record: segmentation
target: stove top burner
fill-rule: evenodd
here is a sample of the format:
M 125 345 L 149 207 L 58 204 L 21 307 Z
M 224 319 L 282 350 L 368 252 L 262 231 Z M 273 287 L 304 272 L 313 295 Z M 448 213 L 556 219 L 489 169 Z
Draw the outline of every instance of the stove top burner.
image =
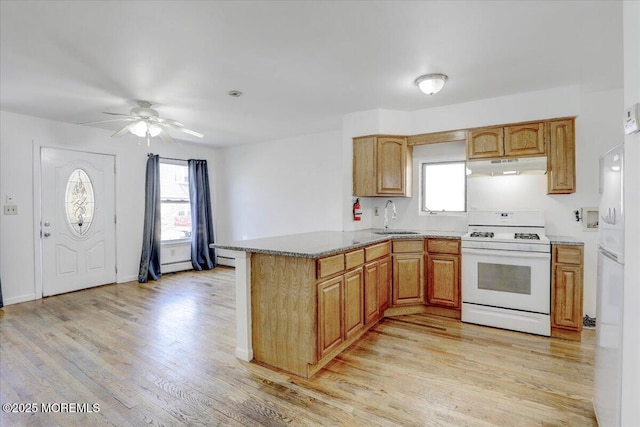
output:
M 515 233 L 514 237 L 515 239 L 534 240 L 540 240 L 540 238 L 538 234 L 534 233 Z
M 472 232 L 470 236 L 471 237 L 491 238 L 495 237 L 493 232 Z

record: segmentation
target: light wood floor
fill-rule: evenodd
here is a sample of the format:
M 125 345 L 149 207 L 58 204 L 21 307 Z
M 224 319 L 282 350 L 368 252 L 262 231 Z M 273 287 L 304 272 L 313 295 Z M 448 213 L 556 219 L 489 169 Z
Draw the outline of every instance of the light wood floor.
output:
M 233 356 L 235 344 L 234 269 L 218 268 L 211 272 L 170 274 L 147 286 L 134 283 L 111 285 L 6 307 L 0 314 L 0 403 L 98 403 L 100 412 L 15 414 L 0 412 L 0 426 L 39 426 L 241 425 L 454 426 L 588 426 L 597 424 L 591 408 L 594 330 L 584 331 L 582 344 L 477 326 L 428 315 L 409 315 L 383 321 L 309 381 L 238 360 Z

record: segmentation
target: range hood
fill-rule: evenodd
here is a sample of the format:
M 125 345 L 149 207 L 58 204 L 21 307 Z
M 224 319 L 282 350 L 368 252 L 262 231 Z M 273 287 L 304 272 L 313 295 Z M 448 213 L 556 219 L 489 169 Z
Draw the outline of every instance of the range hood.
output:
M 544 174 L 547 170 L 547 157 L 531 157 L 487 160 L 467 161 L 466 166 L 469 171 L 467 176 L 487 176 L 525 174 Z

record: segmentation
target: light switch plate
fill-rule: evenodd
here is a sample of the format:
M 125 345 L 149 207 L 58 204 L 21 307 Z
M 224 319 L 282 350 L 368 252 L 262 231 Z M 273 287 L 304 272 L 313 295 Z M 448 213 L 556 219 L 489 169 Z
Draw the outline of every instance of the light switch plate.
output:
M 17 215 L 17 211 L 18 207 L 17 205 L 4 205 L 4 214 L 7 215 Z

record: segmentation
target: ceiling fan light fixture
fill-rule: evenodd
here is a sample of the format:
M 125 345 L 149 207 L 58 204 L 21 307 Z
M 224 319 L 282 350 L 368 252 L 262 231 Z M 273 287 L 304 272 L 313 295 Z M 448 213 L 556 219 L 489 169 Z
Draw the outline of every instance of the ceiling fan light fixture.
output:
M 162 129 L 160 125 L 154 123 L 150 123 L 149 125 L 148 123 L 148 130 L 151 137 L 155 137 L 159 135 L 162 131 Z
M 142 120 L 129 127 L 130 132 L 135 135 L 139 137 L 145 137 L 147 134 L 148 126 L 146 122 L 147 121 Z
M 448 79 L 447 75 L 439 73 L 433 73 L 420 76 L 421 77 L 416 78 L 415 83 L 420 89 L 424 93 L 430 95 L 436 94 L 441 91 L 445 84 Z

